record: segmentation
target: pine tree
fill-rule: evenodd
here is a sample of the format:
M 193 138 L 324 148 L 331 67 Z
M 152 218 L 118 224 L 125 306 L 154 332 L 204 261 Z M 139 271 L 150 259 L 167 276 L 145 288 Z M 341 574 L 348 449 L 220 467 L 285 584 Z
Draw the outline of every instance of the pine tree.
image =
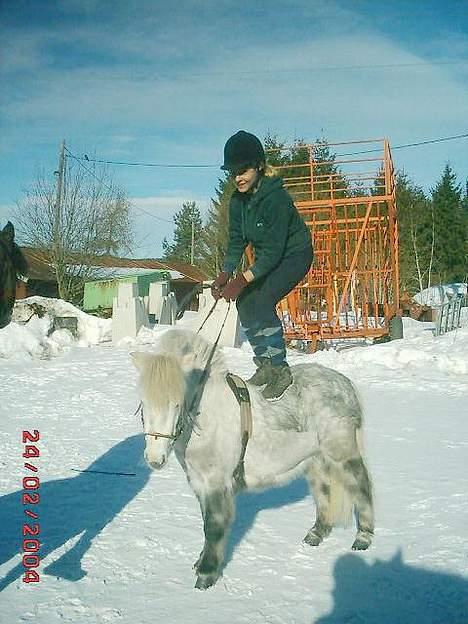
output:
M 165 237 L 162 244 L 163 250 L 163 259 L 168 260 L 176 260 L 189 263 L 192 263 L 197 266 L 201 266 L 204 255 L 204 245 L 202 220 L 199 208 L 194 201 L 190 201 L 184 203 L 181 209 L 175 214 L 174 218 L 175 228 L 173 236 L 173 243 L 169 243 Z
M 461 187 L 457 182 L 457 177 L 447 163 L 440 180 L 432 191 L 432 203 L 434 214 L 434 220 L 435 242 L 434 247 L 435 267 L 440 283 L 447 283 L 465 280 L 467 271 L 466 251 L 467 214 L 463 204 Z
M 216 199 L 211 199 L 211 206 L 209 209 L 207 223 L 203 231 L 204 248 L 202 266 L 207 273 L 214 277 L 223 269 L 224 260 L 227 249 L 229 234 L 229 205 L 230 199 L 235 188 L 234 180 L 226 173 L 224 178 L 218 180 L 218 185 L 215 190 L 216 194 Z

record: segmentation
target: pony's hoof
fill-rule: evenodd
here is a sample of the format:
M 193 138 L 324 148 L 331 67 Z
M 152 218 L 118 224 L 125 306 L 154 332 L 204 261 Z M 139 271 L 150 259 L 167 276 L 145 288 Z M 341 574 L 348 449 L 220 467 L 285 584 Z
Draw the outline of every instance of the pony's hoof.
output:
M 305 537 L 303 541 L 307 544 L 315 547 L 319 545 L 323 541 L 323 537 L 314 531 L 309 531 L 307 535 Z
M 352 550 L 364 550 L 368 549 L 371 544 L 372 539 L 372 535 L 368 534 L 363 534 L 358 536 L 357 536 L 353 544 L 352 545 Z
M 208 589 L 213 586 L 217 581 L 220 575 L 214 574 L 210 575 L 199 575 L 196 582 L 195 587 L 197 589 L 204 590 Z
M 198 574 L 198 572 L 202 558 L 203 554 L 203 551 L 202 551 L 199 556 L 197 560 L 194 563 L 192 567 L 196 574 Z

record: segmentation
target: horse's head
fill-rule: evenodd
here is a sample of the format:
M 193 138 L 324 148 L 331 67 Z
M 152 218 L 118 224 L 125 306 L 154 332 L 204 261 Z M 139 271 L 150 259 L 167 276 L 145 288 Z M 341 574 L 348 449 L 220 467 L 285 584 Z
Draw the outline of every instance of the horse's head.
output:
M 25 276 L 27 272 L 27 263 L 20 249 L 14 241 L 15 232 L 12 223 L 8 222 L 6 226 L 0 232 L 0 329 L 8 325 L 10 321 L 15 300 L 16 288 L 16 281 L 19 276 Z
M 186 386 L 183 372 L 176 358 L 168 354 L 153 354 L 145 352 L 136 352 L 131 354 L 133 362 L 139 373 L 139 384 L 142 406 L 142 420 L 145 436 L 145 459 L 152 468 L 160 469 L 165 465 L 173 446 L 181 431 Z

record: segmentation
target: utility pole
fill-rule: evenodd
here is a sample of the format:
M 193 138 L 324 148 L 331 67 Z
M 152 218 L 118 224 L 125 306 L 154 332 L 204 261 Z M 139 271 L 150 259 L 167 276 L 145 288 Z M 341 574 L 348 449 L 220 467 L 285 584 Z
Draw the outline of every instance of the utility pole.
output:
M 65 140 L 62 140 L 59 156 L 58 170 L 54 173 L 58 175 L 57 182 L 54 222 L 54 243 L 57 249 L 58 246 L 61 228 L 62 202 L 63 185 L 64 181 L 65 159 Z
M 191 265 L 195 264 L 194 263 L 194 253 L 195 233 L 195 227 L 194 216 L 192 213 L 191 230 Z
M 54 243 L 53 261 L 54 261 L 58 288 L 60 297 L 63 297 L 63 281 L 64 277 L 63 266 L 63 246 L 61 238 L 62 218 L 62 203 L 64 182 L 65 166 L 65 140 L 62 140 L 59 156 L 58 170 L 54 172 L 57 176 L 57 184 L 55 204 L 53 233 Z

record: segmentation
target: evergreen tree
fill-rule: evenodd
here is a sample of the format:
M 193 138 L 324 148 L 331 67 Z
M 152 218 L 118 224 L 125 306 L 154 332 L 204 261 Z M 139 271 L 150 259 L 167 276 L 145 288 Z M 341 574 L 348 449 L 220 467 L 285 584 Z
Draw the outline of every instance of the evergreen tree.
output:
M 199 208 L 194 201 L 190 201 L 184 203 L 181 209 L 175 214 L 174 218 L 175 228 L 173 236 L 173 243 L 169 243 L 165 237 L 162 244 L 163 250 L 163 259 L 180 261 L 188 263 L 192 263 L 197 266 L 201 266 L 204 255 L 204 242 L 202 234 L 203 230 L 202 220 Z
M 467 212 L 463 204 L 461 187 L 457 182 L 456 175 L 447 163 L 440 180 L 432 191 L 432 203 L 434 214 L 434 224 L 435 238 L 434 249 L 435 267 L 440 283 L 446 283 L 465 280 L 467 272 L 466 250 Z
M 310 149 L 302 138 L 296 139 L 291 147 L 285 147 L 285 142 L 278 139 L 276 135 L 267 135 L 264 142 L 268 164 L 279 169 L 279 175 L 289 182 L 289 191 L 294 200 L 299 200 L 309 199 L 311 194 L 310 181 L 311 170 L 310 162 L 312 158 L 314 182 L 314 199 L 329 199 L 333 188 L 335 198 L 341 198 L 349 195 L 347 181 L 335 163 L 336 156 L 331 150 L 325 138 L 318 138 Z M 311 148 L 312 154 L 308 153 Z
M 215 189 L 216 195 L 216 199 L 211 199 L 211 205 L 209 209 L 207 223 L 204 229 L 203 234 L 204 248 L 202 265 L 205 271 L 210 275 L 214 277 L 223 269 L 224 260 L 227 249 L 229 234 L 229 204 L 231 196 L 235 188 L 234 180 L 226 173 L 223 179 L 219 179 L 217 188 Z

